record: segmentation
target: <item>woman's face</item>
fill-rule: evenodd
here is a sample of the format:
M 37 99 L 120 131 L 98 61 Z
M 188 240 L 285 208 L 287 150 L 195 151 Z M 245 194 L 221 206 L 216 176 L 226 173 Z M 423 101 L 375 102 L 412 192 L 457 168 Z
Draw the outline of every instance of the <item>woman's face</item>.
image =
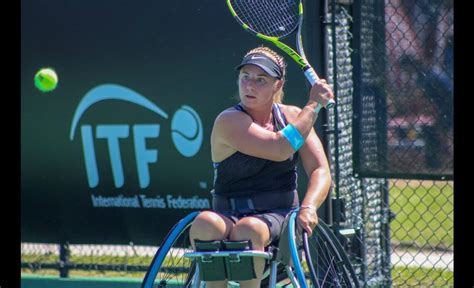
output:
M 255 108 L 264 105 L 272 104 L 276 93 L 281 86 L 280 83 L 282 81 L 270 76 L 259 67 L 255 65 L 244 65 L 240 70 L 238 82 L 239 88 L 239 94 L 241 102 L 246 106 Z

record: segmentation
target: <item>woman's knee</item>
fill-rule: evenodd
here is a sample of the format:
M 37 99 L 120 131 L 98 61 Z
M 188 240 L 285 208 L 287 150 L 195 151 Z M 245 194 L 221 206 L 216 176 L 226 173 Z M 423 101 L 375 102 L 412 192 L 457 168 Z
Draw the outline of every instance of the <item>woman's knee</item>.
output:
M 208 240 L 216 240 L 225 239 L 231 231 L 233 223 L 228 219 L 224 218 L 218 214 L 211 211 L 203 211 L 194 220 L 190 229 L 190 233 L 191 239 Z
M 257 218 L 253 217 L 245 217 L 236 223 L 230 234 L 230 239 L 238 241 L 241 240 L 251 240 L 254 247 L 254 249 L 263 249 L 270 241 L 270 233 L 267 224 L 263 221 Z

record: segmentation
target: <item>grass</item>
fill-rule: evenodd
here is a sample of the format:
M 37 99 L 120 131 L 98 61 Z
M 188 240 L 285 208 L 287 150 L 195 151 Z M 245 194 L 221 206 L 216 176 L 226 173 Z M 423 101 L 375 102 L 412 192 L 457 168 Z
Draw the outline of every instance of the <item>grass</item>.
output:
M 123 265 L 147 265 L 151 262 L 152 258 L 151 256 L 121 256 L 99 255 L 92 255 L 88 256 L 78 255 L 71 255 L 70 262 L 77 264 L 88 264 L 92 263 L 97 264 L 114 265 L 112 264 Z M 58 255 L 44 255 L 30 254 L 21 255 L 21 261 L 29 263 L 56 263 L 59 259 Z
M 448 271 L 439 269 L 433 269 L 405 267 L 395 266 L 392 270 L 392 287 L 454 287 L 454 275 L 452 271 Z
M 395 219 L 391 222 L 391 240 L 396 243 L 414 245 L 420 247 L 429 247 L 447 249 L 453 247 L 453 187 L 452 183 L 446 182 L 423 181 L 424 185 L 411 185 L 405 181 L 400 181 L 402 184 L 392 182 L 390 189 L 390 208 L 396 215 Z

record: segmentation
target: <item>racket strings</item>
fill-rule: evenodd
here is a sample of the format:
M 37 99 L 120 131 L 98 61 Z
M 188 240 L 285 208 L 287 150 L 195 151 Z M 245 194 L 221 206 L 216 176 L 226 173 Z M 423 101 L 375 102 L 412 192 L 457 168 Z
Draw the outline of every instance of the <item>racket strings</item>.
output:
M 240 20 L 249 26 L 254 31 L 268 36 L 283 37 L 291 34 L 298 25 L 299 19 L 299 11 L 298 7 L 299 1 L 279 0 L 230 0 L 231 4 L 235 12 Z

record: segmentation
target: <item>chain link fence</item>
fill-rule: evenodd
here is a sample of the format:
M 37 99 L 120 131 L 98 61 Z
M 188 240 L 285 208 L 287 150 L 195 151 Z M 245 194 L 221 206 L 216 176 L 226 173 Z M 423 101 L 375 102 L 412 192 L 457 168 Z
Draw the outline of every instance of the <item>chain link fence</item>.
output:
M 78 276 L 112 276 L 143 277 L 158 247 L 152 246 L 135 245 L 131 243 L 128 245 L 106 245 L 84 244 L 80 245 L 37 243 L 21 243 L 21 269 L 22 273 L 41 275 L 60 275 L 61 277 Z
M 353 5 L 330 1 L 329 12 L 328 38 L 329 44 L 328 78 L 333 87 L 337 102 L 336 109 L 330 111 L 329 120 L 329 128 L 335 132 L 330 134 L 329 143 L 333 176 L 335 187 L 332 198 L 343 199 L 345 213 L 340 224 L 335 216 L 334 225 L 339 225 L 343 228 L 352 228 L 356 229 L 356 235 L 346 244 L 361 282 L 367 286 L 390 287 L 390 268 L 389 239 L 387 228 L 387 207 L 386 198 L 387 192 L 385 179 L 363 178 L 356 177 L 353 167 L 353 148 L 354 143 L 353 118 L 356 111 L 354 111 L 355 69 L 352 57 L 354 50 L 353 44 L 354 40 L 354 20 Z M 364 129 L 375 130 L 374 121 L 376 120 L 367 113 Z M 373 97 L 364 101 L 365 105 L 373 106 Z M 375 3 L 366 3 L 367 7 Z M 372 150 L 378 146 L 372 144 Z
M 338 228 L 355 228 L 356 234 L 345 241 L 345 245 L 362 283 L 367 287 L 440 287 L 453 286 L 453 154 L 453 47 L 453 1 L 429 0 L 376 0 L 342 1 L 328 0 L 325 36 L 328 42 L 327 78 L 333 87 L 337 100 L 336 109 L 329 110 L 328 135 L 329 152 L 335 186 L 331 197 L 336 199 L 334 211 L 340 206 L 345 213 L 334 213 L 333 224 Z M 129 245 L 84 245 L 21 243 L 21 273 L 73 275 L 143 276 L 157 247 Z
M 337 108 L 330 112 L 329 131 L 334 131 L 329 138 L 333 176 L 336 183 L 332 198 L 343 199 L 346 218 L 342 217 L 340 226 L 356 228 L 357 234 L 346 245 L 361 281 L 368 287 L 453 287 L 453 184 L 452 180 L 453 170 L 453 77 L 452 73 L 453 1 L 362 0 L 358 1 L 330 1 L 328 33 L 329 47 L 328 78 L 333 86 L 337 100 Z

